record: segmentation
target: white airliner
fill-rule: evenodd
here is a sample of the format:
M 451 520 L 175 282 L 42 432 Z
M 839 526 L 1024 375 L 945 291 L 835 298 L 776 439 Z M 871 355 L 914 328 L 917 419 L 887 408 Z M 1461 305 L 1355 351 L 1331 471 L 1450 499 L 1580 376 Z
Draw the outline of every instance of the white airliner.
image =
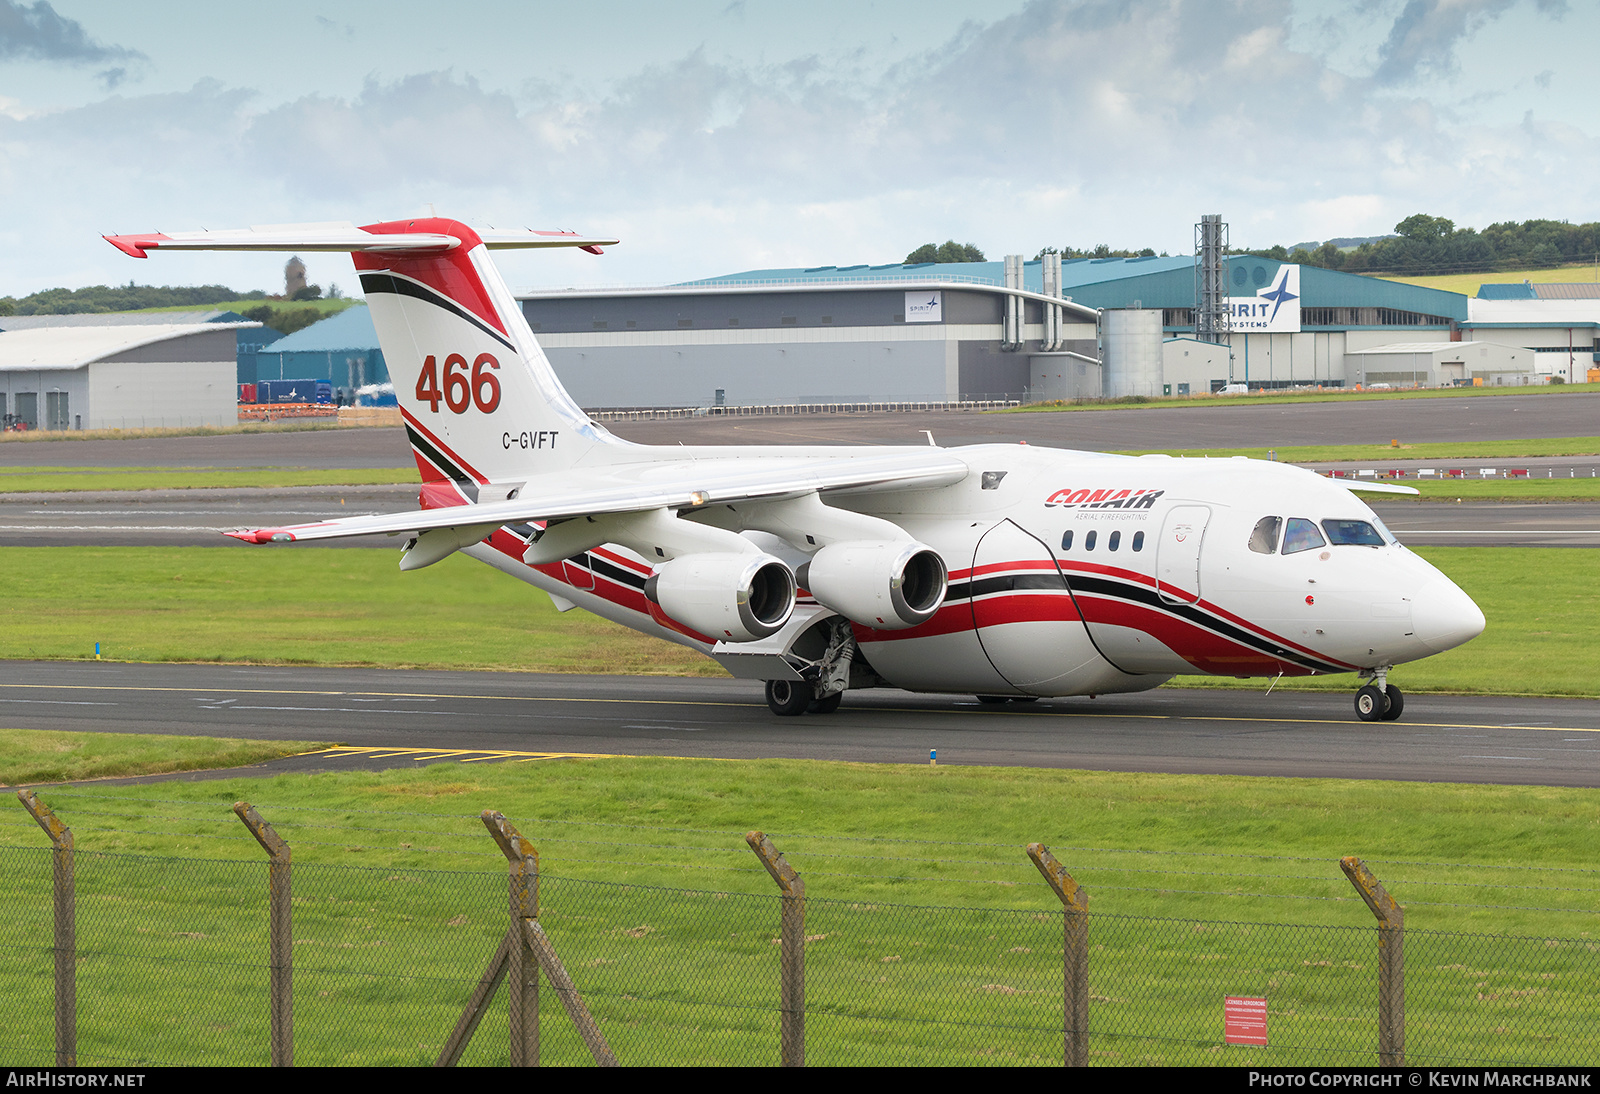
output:
M 1387 677 L 1392 667 L 1458 646 L 1482 632 L 1486 620 L 1474 602 L 1434 567 L 1405 548 L 1348 488 L 1298 467 L 1256 461 L 1127 457 L 996 443 L 966 447 L 654 447 L 622 441 L 588 418 L 564 391 L 487 251 L 503 247 L 575 246 L 596 252 L 613 241 L 566 233 L 480 232 L 454 221 L 434 218 L 373 224 L 286 225 L 234 231 L 106 237 L 129 255 L 172 249 L 350 251 L 360 275 L 422 478 L 419 511 L 228 533 L 249 543 L 297 542 L 380 533 L 407 534 L 401 569 L 425 568 L 458 550 L 548 592 L 562 611 L 575 606 L 711 655 L 736 676 L 766 681 L 767 704 L 780 716 L 834 711 L 846 689 L 887 685 L 922 692 L 973 693 L 990 703 L 1157 688 L 1177 673 L 1262 677 L 1357 673 L 1356 711 L 1364 721 L 1397 719 L 1404 699 Z

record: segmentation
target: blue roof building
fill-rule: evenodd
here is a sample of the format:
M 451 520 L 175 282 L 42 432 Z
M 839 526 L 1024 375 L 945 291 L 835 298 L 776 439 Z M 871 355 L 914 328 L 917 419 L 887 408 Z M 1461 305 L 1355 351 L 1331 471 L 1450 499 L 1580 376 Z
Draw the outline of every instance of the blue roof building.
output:
M 360 401 L 370 403 L 380 394 L 387 394 L 386 402 L 393 402 L 392 386 L 368 307 L 363 304 L 349 307 L 330 317 L 281 338 L 254 354 L 248 378 L 244 374 L 247 365 L 241 353 L 239 383 L 257 383 L 264 380 L 289 379 L 313 379 L 327 381 L 353 401 L 360 393 L 365 392 Z

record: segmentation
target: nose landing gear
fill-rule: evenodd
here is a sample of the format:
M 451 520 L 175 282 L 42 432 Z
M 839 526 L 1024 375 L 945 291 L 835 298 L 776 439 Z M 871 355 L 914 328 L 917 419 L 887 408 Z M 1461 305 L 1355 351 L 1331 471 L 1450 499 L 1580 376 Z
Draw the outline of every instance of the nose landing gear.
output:
M 1400 717 L 1404 707 L 1404 699 L 1400 689 L 1386 681 L 1388 666 L 1370 670 L 1365 670 L 1359 675 L 1372 678 L 1373 683 L 1363 686 L 1357 691 L 1354 702 L 1357 715 L 1362 721 L 1395 721 Z

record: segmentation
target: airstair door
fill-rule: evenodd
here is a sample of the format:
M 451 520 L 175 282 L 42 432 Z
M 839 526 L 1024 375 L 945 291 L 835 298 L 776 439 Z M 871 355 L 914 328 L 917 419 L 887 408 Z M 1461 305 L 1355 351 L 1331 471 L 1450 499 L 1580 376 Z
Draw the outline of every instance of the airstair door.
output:
M 1200 567 L 1202 542 L 1210 513 L 1209 507 L 1198 505 L 1177 505 L 1167 512 L 1158 544 L 1157 553 L 1157 591 L 1163 601 L 1176 604 L 1193 604 L 1201 598 Z

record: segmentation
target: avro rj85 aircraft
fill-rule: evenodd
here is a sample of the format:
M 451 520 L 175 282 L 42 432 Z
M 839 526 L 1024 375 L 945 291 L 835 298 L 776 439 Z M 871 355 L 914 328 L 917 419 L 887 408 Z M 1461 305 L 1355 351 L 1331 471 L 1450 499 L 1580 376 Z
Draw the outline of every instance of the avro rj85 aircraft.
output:
M 613 241 L 566 233 L 478 232 L 456 221 L 431 218 L 366 225 L 326 224 L 107 238 L 130 256 L 171 249 L 351 251 L 392 377 L 422 481 L 418 511 L 228 533 L 251 543 L 299 542 L 380 533 L 406 536 L 401 569 L 425 568 L 458 550 L 545 591 L 563 611 L 575 606 L 711 655 L 738 677 L 765 680 L 767 704 L 776 715 L 832 712 L 847 689 L 887 685 L 920 692 L 973 693 L 990 703 L 1146 690 L 1184 672 L 1255 678 L 1353 672 L 1363 680 L 1354 702 L 1362 720 L 1397 719 L 1404 703 L 1389 670 L 1464 643 L 1484 630 L 1483 613 L 1453 582 L 1402 545 L 1349 489 L 1301 468 L 1257 461 L 1127 457 L 996 443 L 966 447 L 650 447 L 622 441 L 588 418 L 564 391 L 487 252 L 500 247 L 576 246 L 596 252 Z

